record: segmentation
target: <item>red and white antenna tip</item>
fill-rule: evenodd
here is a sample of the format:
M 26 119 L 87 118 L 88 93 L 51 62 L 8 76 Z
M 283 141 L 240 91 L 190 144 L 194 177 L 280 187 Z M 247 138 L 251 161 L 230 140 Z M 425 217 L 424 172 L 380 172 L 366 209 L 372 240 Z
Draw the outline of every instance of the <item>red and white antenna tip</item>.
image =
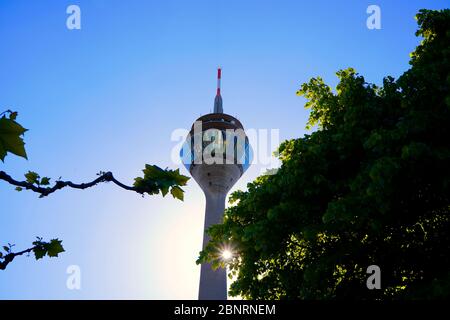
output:
M 217 78 L 217 95 L 220 95 L 221 79 L 221 69 L 222 68 L 218 67 Z
M 216 96 L 214 100 L 214 113 L 223 113 L 222 98 L 220 94 L 221 80 L 221 69 L 222 68 L 218 67 L 217 71 L 217 92 Z

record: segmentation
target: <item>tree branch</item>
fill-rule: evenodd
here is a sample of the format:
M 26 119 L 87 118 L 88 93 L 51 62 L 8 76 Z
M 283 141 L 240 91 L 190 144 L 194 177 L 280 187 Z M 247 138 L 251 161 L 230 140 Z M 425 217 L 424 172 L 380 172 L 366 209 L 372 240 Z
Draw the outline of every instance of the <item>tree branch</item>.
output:
M 14 253 L 9 253 L 2 257 L 3 261 L 0 261 L 0 270 L 5 270 L 8 264 L 13 261 L 16 256 L 19 256 L 24 254 L 29 253 L 38 247 L 39 246 L 36 246 L 32 247 L 22 251 Z
M 24 181 L 18 181 L 14 179 L 4 171 L 0 171 L 0 180 L 4 180 L 14 186 L 30 190 L 40 194 L 40 197 L 44 197 L 58 190 L 62 189 L 66 187 L 70 187 L 76 189 L 86 189 L 94 186 L 99 183 L 106 182 L 112 182 L 118 186 L 126 190 L 133 191 L 143 194 L 143 190 L 136 188 L 137 187 L 128 186 L 115 179 L 112 172 L 107 172 L 102 174 L 97 178 L 91 182 L 78 184 L 74 183 L 70 181 L 56 181 L 52 187 L 44 187 L 31 183 Z

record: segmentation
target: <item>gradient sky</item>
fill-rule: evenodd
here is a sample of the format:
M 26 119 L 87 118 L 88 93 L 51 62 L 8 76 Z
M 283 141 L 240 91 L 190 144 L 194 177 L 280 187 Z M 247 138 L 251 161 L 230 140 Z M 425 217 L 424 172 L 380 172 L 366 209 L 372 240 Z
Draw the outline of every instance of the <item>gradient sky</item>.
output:
M 119 180 L 130 185 L 146 163 L 187 171 L 171 160 L 171 152 L 178 142 L 170 140 L 173 131 L 180 128 L 188 129 L 196 118 L 212 110 L 215 91 L 215 69 L 219 65 L 223 67 L 222 84 L 224 111 L 239 118 L 247 129 L 280 129 L 280 140 L 303 136 L 308 113 L 303 107 L 305 100 L 294 95 L 300 84 L 315 76 L 322 76 L 331 86 L 336 84 L 335 71 L 352 66 L 369 81 L 380 84 L 385 75 L 397 77 L 408 69 L 409 54 L 420 41 L 414 34 L 416 27 L 414 16 L 420 8 L 439 9 L 449 5 L 447 1 L 402 0 L 304 1 L 210 1 L 86 0 L 82 1 L 48 0 L 0 0 L 0 110 L 13 109 L 19 112 L 18 121 L 29 129 L 25 137 L 28 160 L 8 155 L 0 167 L 18 179 L 29 169 L 47 176 L 81 182 L 92 180 L 97 172 L 111 170 Z M 15 243 L 18 250 L 27 248 L 36 236 L 62 239 L 66 252 L 58 258 L 45 258 L 37 262 L 31 257 L 19 257 L 0 273 L 0 299 L 96 299 L 197 299 L 199 267 L 194 264 L 201 246 L 204 212 L 204 198 L 200 189 L 192 179 L 186 189 L 184 202 L 161 196 L 145 197 L 105 184 L 86 190 L 63 190 L 43 199 L 30 192 L 16 192 L 12 186 L 0 181 L 1 243 Z M 372 4 L 380 5 L 382 15 L 382 30 L 368 30 L 366 8 Z M 66 7 L 75 3 L 81 7 L 81 30 L 67 30 Z M 66 268 L 77 264 L 81 269 L 81 290 L 68 290 Z M 255 166 L 244 175 L 234 189 L 242 189 L 260 173 L 261 167 Z

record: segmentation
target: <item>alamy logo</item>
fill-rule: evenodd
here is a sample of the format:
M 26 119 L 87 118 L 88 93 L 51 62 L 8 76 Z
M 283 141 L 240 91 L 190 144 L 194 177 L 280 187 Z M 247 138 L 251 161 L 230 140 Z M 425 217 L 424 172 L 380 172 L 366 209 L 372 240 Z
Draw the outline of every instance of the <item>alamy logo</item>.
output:
M 66 10 L 66 13 L 70 15 L 67 19 L 66 21 L 66 25 L 69 30 L 77 30 L 81 29 L 81 11 L 79 6 L 77 5 L 69 5 Z
M 172 132 L 171 140 L 179 142 L 172 149 L 171 157 L 173 162 L 178 165 L 182 163 L 186 166 L 193 164 L 237 164 L 242 165 L 245 169 L 252 165 L 260 165 L 262 174 L 275 174 L 280 162 L 272 152 L 280 144 L 279 129 L 248 129 L 244 131 L 243 129 L 231 129 L 221 130 L 213 128 L 205 130 L 202 129 L 202 121 L 196 121 L 191 132 L 185 129 L 177 129 Z
M 375 265 L 372 265 L 367 268 L 366 272 L 367 274 L 371 274 L 368 278 L 366 282 L 367 288 L 370 290 L 377 289 L 381 289 L 381 271 L 379 266 Z
M 80 290 L 81 288 L 81 270 L 79 266 L 77 265 L 71 265 L 67 267 L 66 272 L 69 275 L 66 281 L 66 287 L 70 290 Z
M 366 23 L 367 28 L 371 30 L 376 29 L 381 29 L 381 10 L 379 6 L 377 5 L 369 5 L 366 11 L 368 15 L 369 14 L 371 15 L 367 18 Z

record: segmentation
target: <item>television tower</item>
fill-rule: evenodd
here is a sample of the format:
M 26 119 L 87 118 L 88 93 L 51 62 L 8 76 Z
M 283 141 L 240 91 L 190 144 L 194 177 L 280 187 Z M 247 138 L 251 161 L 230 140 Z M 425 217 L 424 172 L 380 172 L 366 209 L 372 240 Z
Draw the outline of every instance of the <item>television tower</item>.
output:
M 251 150 L 241 122 L 233 116 L 223 113 L 223 103 L 221 95 L 221 68 L 218 68 L 217 77 L 217 89 L 214 104 L 214 113 L 203 115 L 195 121 L 180 153 L 183 163 L 205 194 L 206 202 L 203 243 L 203 250 L 211 238 L 205 233 L 209 227 L 222 222 L 226 196 L 229 191 L 250 165 Z M 210 263 L 203 263 L 201 267 L 199 290 L 199 300 L 227 300 L 226 268 L 212 269 Z

